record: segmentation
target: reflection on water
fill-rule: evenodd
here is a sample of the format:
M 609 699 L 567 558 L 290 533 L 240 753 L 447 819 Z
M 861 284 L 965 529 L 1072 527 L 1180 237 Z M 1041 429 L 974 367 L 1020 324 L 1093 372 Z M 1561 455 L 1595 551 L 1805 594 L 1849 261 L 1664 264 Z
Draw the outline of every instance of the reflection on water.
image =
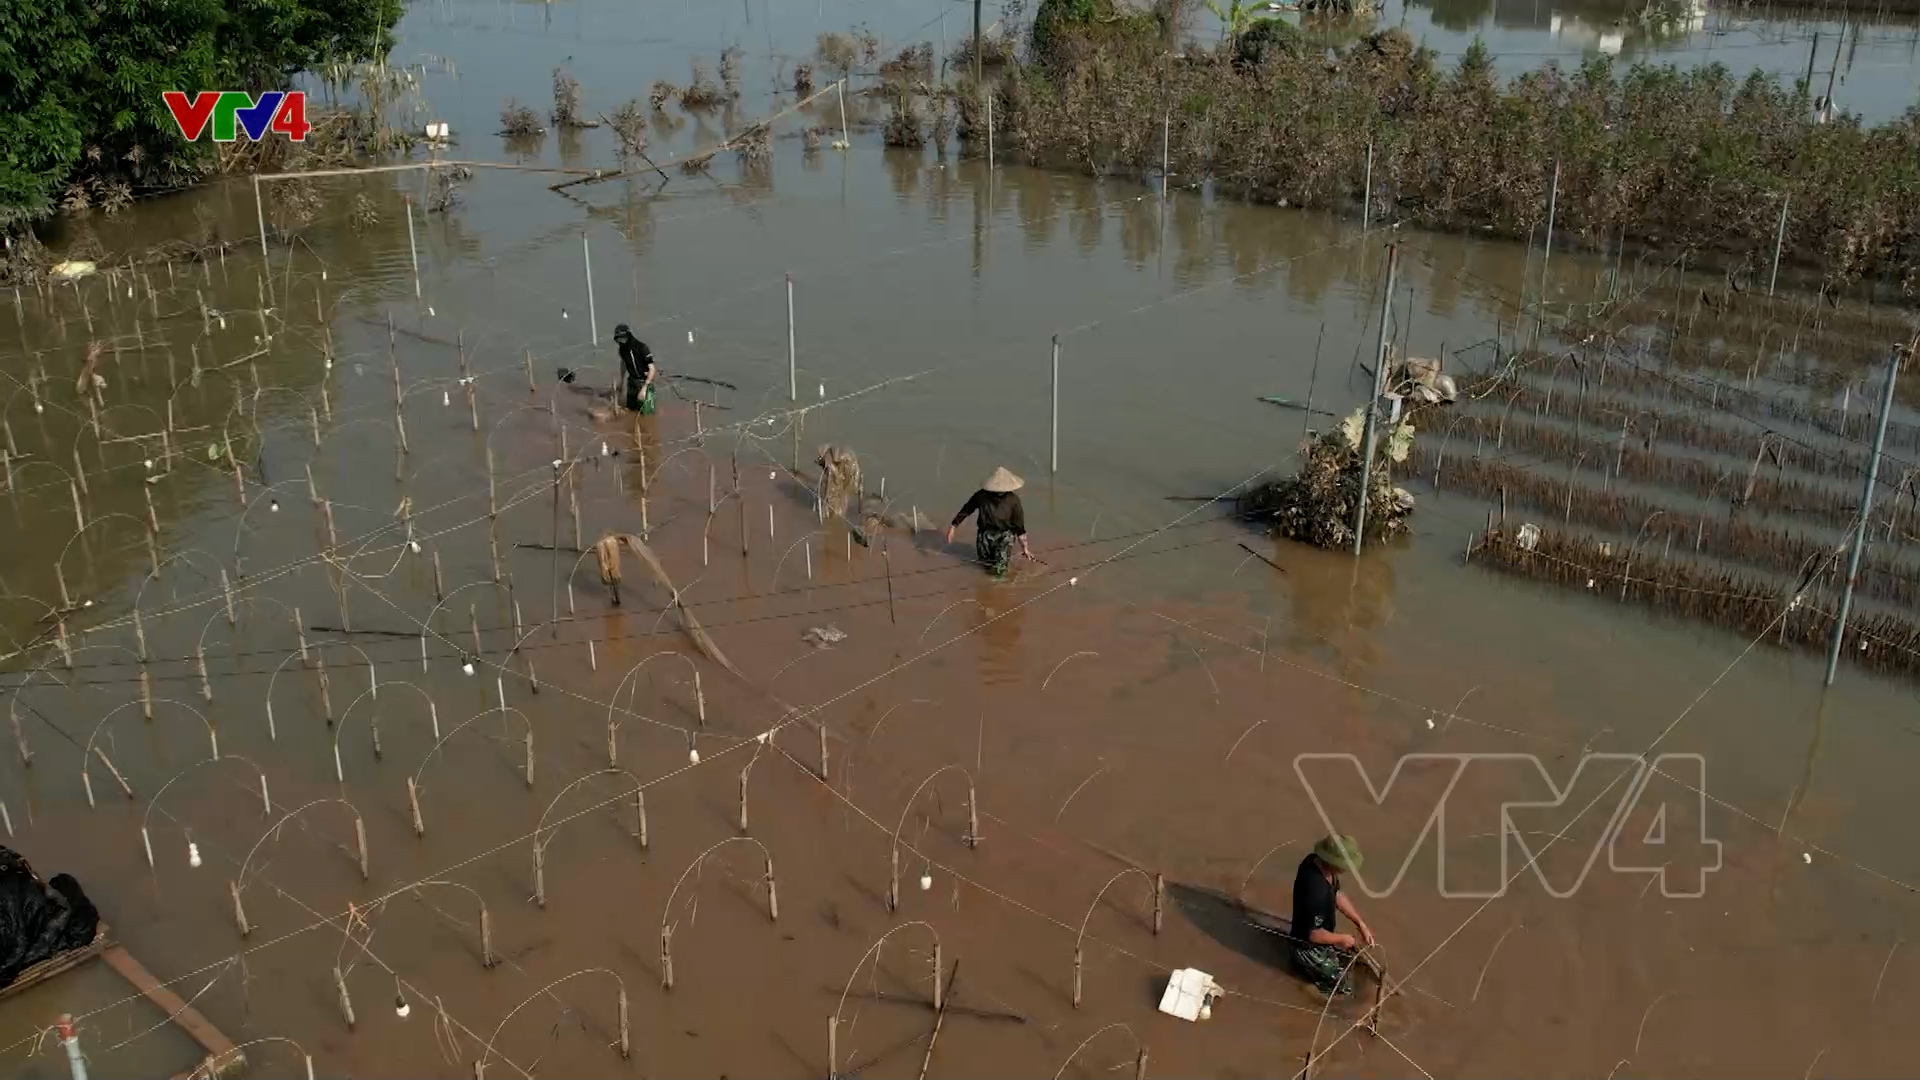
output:
M 1024 680 L 1027 669 L 1021 643 L 1025 612 L 1021 605 L 1029 597 L 1007 584 L 982 582 L 974 587 L 973 596 L 977 605 L 975 625 L 979 642 L 978 670 L 982 683 L 990 685 L 1016 684 Z

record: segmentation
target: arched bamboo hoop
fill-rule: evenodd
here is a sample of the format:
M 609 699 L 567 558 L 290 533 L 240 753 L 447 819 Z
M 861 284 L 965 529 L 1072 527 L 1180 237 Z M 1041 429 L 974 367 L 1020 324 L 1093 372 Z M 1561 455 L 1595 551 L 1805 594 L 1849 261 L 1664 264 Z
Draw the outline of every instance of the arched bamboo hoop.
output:
M 506 1025 L 520 1011 L 536 999 L 549 994 L 556 987 L 580 975 L 605 974 L 614 979 L 617 986 L 618 1038 L 616 1046 L 623 1060 L 630 1058 L 631 1041 L 627 990 L 621 975 L 609 968 L 590 968 L 579 970 L 554 981 L 531 995 L 507 1014 L 489 1037 L 479 1058 L 474 1061 L 473 1066 L 475 1080 L 485 1080 L 485 1070 L 499 1035 Z
M 130 701 L 117 706 L 105 714 L 90 734 L 83 750 L 81 771 L 84 789 L 91 809 L 95 803 L 89 771 L 90 759 L 96 757 L 104 763 L 129 799 L 134 797 L 133 790 L 96 742 L 100 732 L 114 716 L 125 709 L 143 705 L 142 701 Z M 154 704 L 169 704 L 185 709 L 201 720 L 209 735 L 211 760 L 220 758 L 217 731 L 204 713 L 190 705 L 175 699 L 154 699 Z
M 511 714 L 520 718 L 526 726 L 524 740 L 526 753 L 524 777 L 528 789 L 533 787 L 533 728 L 530 719 L 518 709 L 513 707 L 494 707 L 482 711 L 453 727 L 437 740 L 408 782 L 416 792 L 422 775 L 442 746 L 466 727 L 482 718 L 496 714 Z
M 1100 653 L 1090 650 L 1081 650 L 1071 654 L 1056 664 L 1043 681 L 1041 689 L 1044 693 L 1053 676 L 1071 660 L 1081 657 L 1098 657 Z
M 156 864 L 149 830 L 151 815 L 168 789 L 175 783 L 197 768 L 226 761 L 243 762 L 253 769 L 259 778 L 261 796 L 263 803 L 263 816 L 271 816 L 272 805 L 264 769 L 253 760 L 242 755 L 230 754 L 223 758 L 210 758 L 188 765 L 180 770 L 157 789 L 143 812 L 140 833 L 146 859 L 150 869 L 156 869 Z
M 704 851 L 687 866 L 677 880 L 664 906 L 660 924 L 661 956 L 663 989 L 672 990 L 674 983 L 674 971 L 671 950 L 673 927 L 669 920 L 673 912 L 673 903 L 689 875 L 702 866 L 709 857 L 720 848 L 735 843 L 748 843 L 759 849 L 765 862 L 765 879 L 768 889 L 768 908 L 770 921 L 778 921 L 778 905 L 773 862 L 769 851 L 760 840 L 748 836 L 736 836 L 721 840 Z
M 354 698 L 342 715 L 339 723 L 335 725 L 332 743 L 332 753 L 337 782 L 344 783 L 340 741 L 351 716 L 361 700 L 371 698 L 377 701 L 374 686 Z M 388 688 L 403 687 L 413 690 L 428 704 L 431 735 L 438 742 L 440 735 L 436 704 L 426 691 L 407 680 L 393 680 L 387 684 Z M 370 715 L 369 724 L 373 752 L 377 760 L 384 756 L 379 733 L 379 716 L 376 712 Z
M 891 838 L 890 849 L 890 878 L 887 899 L 889 911 L 897 911 L 899 906 L 899 858 L 900 836 L 908 816 L 919 796 L 930 783 L 948 771 L 959 771 L 967 780 L 968 831 L 961 839 L 970 848 L 976 848 L 979 841 L 978 814 L 976 787 L 973 776 L 963 765 L 949 764 L 937 769 L 922 781 L 905 804 Z
M 534 898 L 538 906 L 545 908 L 544 867 L 545 848 L 560 825 L 555 825 L 553 832 L 546 832 L 546 819 L 561 799 L 579 785 L 595 778 L 610 775 L 622 775 L 633 781 L 634 787 L 636 821 L 634 835 L 644 850 L 648 844 L 644 799 L 644 784 L 630 770 L 611 767 L 582 775 L 566 786 L 551 800 L 538 819 L 532 837 L 535 889 Z
M 239 932 L 244 939 L 250 932 L 250 926 L 246 918 L 242 902 L 251 860 L 263 844 L 277 836 L 283 826 L 309 809 L 324 804 L 336 803 L 347 807 L 353 815 L 357 858 L 363 881 L 369 878 L 369 857 L 363 816 L 355 805 L 347 799 L 330 797 L 314 800 L 282 816 L 255 843 L 241 863 L 238 875 L 228 883 Z
M 1163 927 L 1164 879 L 1160 874 L 1151 874 L 1138 867 L 1127 867 L 1113 875 L 1100 889 L 1084 914 L 1075 938 L 1072 990 L 1071 1000 L 1074 1008 L 1079 1008 L 1082 1001 L 1083 969 L 1083 946 L 1085 933 L 1091 918 L 1108 889 L 1121 879 L 1133 875 L 1139 875 L 1148 883 L 1152 932 L 1157 936 Z
M 1136 1055 L 1135 1064 L 1135 1080 L 1145 1080 L 1147 1059 L 1147 1051 L 1130 1025 L 1123 1022 L 1114 1022 L 1100 1029 L 1081 1042 L 1062 1064 L 1055 1074 L 1054 1080 L 1059 1080 L 1081 1051 L 1101 1036 L 1117 1028 L 1125 1030 L 1133 1041 Z
M 703 727 L 705 722 L 705 700 L 698 667 L 691 657 L 676 650 L 664 650 L 649 655 L 628 669 L 608 700 L 606 730 L 609 769 L 617 765 L 617 731 L 620 724 L 615 718 L 616 711 L 664 726 L 670 726 L 639 713 L 630 706 L 622 711 L 618 706 L 620 694 L 633 682 L 633 694 L 637 696 L 637 675 L 649 662 L 664 657 L 680 657 L 693 673 L 696 697 L 697 716 Z
M 936 1012 L 943 1003 L 942 973 L 944 948 L 938 931 L 932 924 L 921 919 L 902 923 L 887 930 L 868 947 L 850 973 L 844 985 L 834 1013 L 830 1016 L 828 1033 L 829 1053 L 828 1069 L 830 1080 L 838 1080 L 838 1032 L 840 1019 L 853 982 L 871 957 L 877 966 L 879 951 L 894 934 L 913 927 L 924 928 L 933 939 L 933 952 L 931 968 L 932 998 Z

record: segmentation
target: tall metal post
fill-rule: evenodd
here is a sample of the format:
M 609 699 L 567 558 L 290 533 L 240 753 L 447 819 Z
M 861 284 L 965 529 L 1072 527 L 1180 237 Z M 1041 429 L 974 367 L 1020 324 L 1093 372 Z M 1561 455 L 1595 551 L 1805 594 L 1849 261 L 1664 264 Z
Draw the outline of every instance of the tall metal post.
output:
M 264 206 L 260 179 L 257 173 L 253 179 L 253 186 L 256 199 L 256 214 L 260 237 L 260 244 L 263 261 L 263 268 L 267 266 L 269 258 L 266 226 L 264 218 Z M 270 285 L 271 279 L 271 272 L 267 271 L 265 275 Z
M 787 318 L 790 394 L 790 401 L 797 402 L 797 369 L 794 318 L 794 297 L 792 277 L 789 272 L 786 276 Z
M 1363 193 L 1363 232 L 1369 228 L 1370 224 L 1371 196 L 1371 174 L 1374 152 L 1373 142 L 1368 140 Z
M 1060 348 L 1058 335 L 1054 335 L 1052 341 L 1051 380 L 1051 428 L 1050 451 L 1050 471 L 1054 473 L 1058 472 L 1059 418 L 1059 370 Z
M 982 72 L 982 0 L 974 0 L 973 7 L 973 76 L 976 86 L 981 82 Z
M 1387 246 L 1386 278 L 1379 317 L 1380 323 L 1372 390 L 1366 408 L 1365 424 L 1361 450 L 1362 458 L 1360 491 L 1356 507 L 1354 527 L 1355 537 L 1353 550 L 1356 557 L 1362 553 L 1376 435 L 1378 403 L 1384 389 L 1389 331 L 1388 322 L 1397 269 L 1397 243 Z
M 1542 305 L 1546 303 L 1548 288 L 1548 271 L 1550 264 L 1552 243 L 1557 211 L 1557 192 L 1560 175 L 1560 163 L 1556 161 L 1551 183 L 1548 215 L 1544 245 L 1541 284 L 1538 302 Z
M 1854 524 L 1852 543 L 1845 582 L 1835 625 L 1829 645 L 1825 684 L 1830 686 L 1835 678 L 1869 526 L 1870 515 L 1894 394 L 1903 347 L 1896 345 L 1890 350 L 1889 365 L 1877 425 L 1876 434 L 1866 474 L 1857 518 Z
M 1782 204 L 1776 234 L 1776 243 L 1769 286 L 1769 297 L 1774 296 L 1783 246 L 1785 229 L 1787 224 L 1790 195 L 1783 195 Z
M 590 253 L 590 240 L 588 234 L 583 231 L 583 263 L 585 271 L 587 297 L 589 306 L 590 342 L 597 345 L 597 318 Z
M 1167 198 L 1169 189 L 1170 171 L 1170 112 L 1163 115 L 1163 123 L 1162 186 L 1161 196 L 1163 201 Z
M 417 245 L 412 210 L 411 196 L 406 196 L 405 205 L 408 226 L 410 254 L 415 287 L 416 299 L 420 298 L 422 293 L 417 251 Z

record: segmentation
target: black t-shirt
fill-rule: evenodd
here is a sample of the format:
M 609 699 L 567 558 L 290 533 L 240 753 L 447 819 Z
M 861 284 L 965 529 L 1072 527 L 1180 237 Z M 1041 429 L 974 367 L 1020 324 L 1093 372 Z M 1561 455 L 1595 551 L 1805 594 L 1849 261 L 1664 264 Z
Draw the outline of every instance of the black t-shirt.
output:
M 1335 898 L 1339 887 L 1337 883 L 1329 880 L 1314 856 L 1309 855 L 1299 864 L 1293 888 L 1293 908 L 1291 932 L 1295 947 L 1311 946 L 1310 934 L 1315 928 L 1334 932 L 1336 916 Z
M 629 338 L 619 343 L 619 353 L 626 376 L 631 379 L 642 380 L 646 378 L 654 363 L 652 353 L 647 345 L 635 338 Z
M 952 524 L 957 527 L 970 515 L 977 511 L 979 516 L 977 527 L 982 529 L 1011 532 L 1018 536 L 1026 535 L 1023 506 L 1017 493 L 1008 492 L 996 493 L 979 490 L 970 497 L 953 520 Z

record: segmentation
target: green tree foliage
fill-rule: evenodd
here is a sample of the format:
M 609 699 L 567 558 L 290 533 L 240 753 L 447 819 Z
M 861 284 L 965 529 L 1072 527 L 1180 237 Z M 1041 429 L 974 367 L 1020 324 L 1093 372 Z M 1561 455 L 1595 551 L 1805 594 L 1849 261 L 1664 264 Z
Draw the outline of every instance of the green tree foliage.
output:
M 80 175 L 120 176 L 136 187 L 167 187 L 197 175 L 209 156 L 208 147 L 185 144 L 160 95 L 167 90 L 269 89 L 283 87 L 294 73 L 330 60 L 370 59 L 389 44 L 389 30 L 400 14 L 399 0 L 18 0 L 0 3 L 0 223 L 46 212 L 59 188 Z

